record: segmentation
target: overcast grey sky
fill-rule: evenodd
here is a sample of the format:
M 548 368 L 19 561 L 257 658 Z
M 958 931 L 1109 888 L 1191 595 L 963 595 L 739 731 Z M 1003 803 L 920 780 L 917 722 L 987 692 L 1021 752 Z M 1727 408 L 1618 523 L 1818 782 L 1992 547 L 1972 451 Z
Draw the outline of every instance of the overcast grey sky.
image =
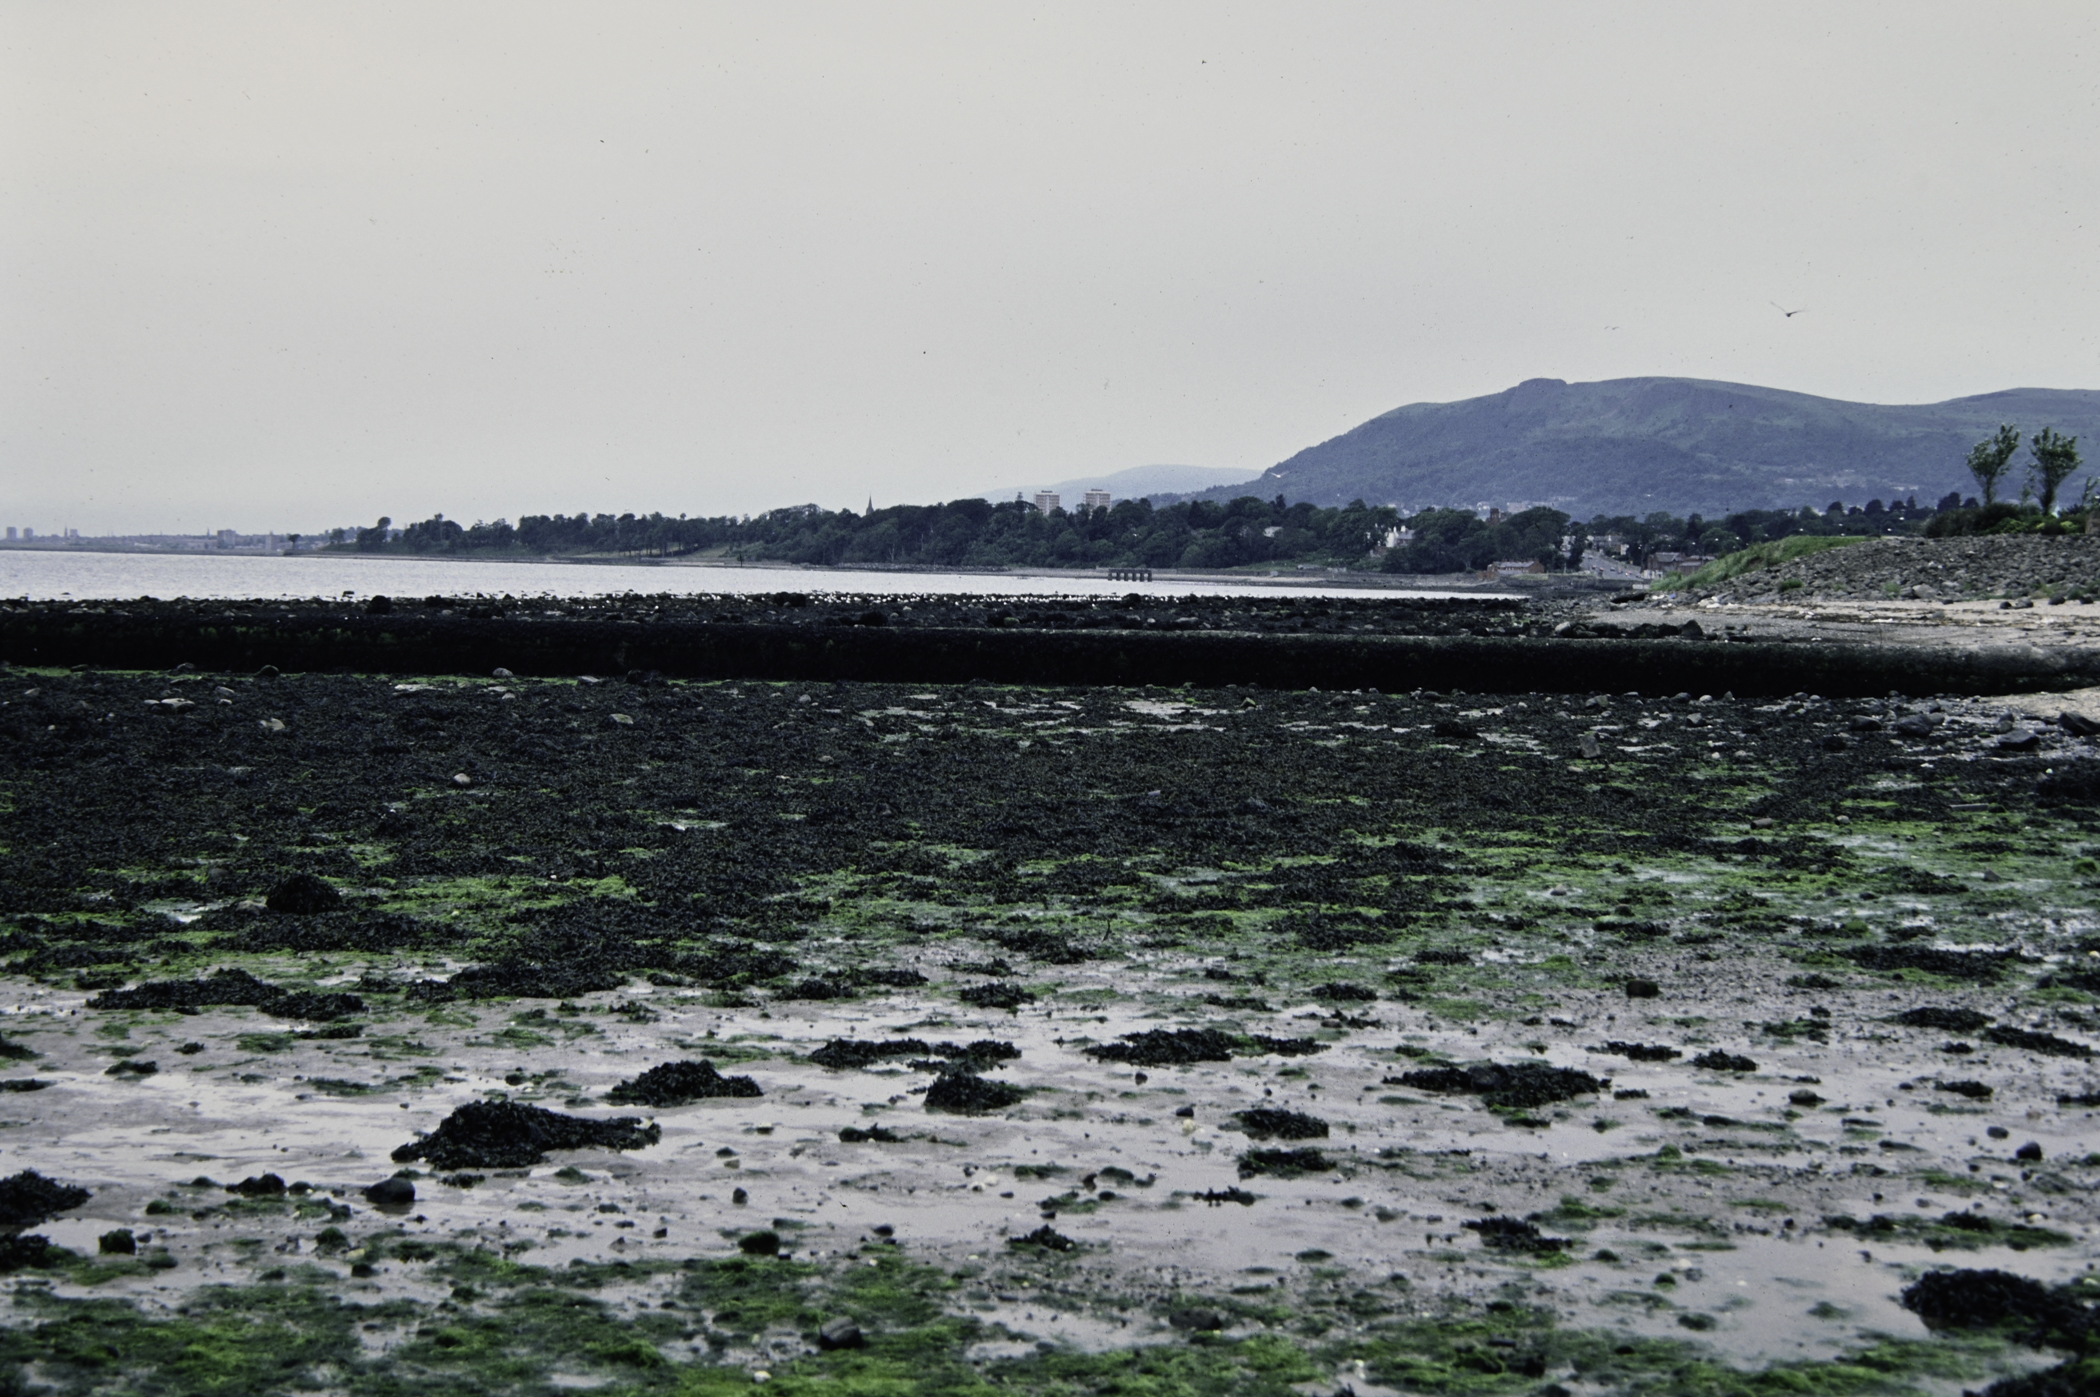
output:
M 310 527 L 353 520 L 611 509 L 703 513 L 933 499 L 1162 461 L 1260 469 L 1395 405 L 1494 392 L 1524 378 L 1685 374 L 1895 403 L 2021 386 L 2100 387 L 2100 144 L 2093 79 L 2100 6 L 2064 4 L 1052 4 L 37 4 L 0 7 L 0 522 L 100 530 Z

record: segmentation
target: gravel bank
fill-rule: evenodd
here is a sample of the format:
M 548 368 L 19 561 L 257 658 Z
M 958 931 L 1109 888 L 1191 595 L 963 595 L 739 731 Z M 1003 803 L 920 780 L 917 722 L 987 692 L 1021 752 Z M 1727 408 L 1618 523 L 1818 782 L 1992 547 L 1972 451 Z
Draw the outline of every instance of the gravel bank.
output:
M 1834 549 L 1737 577 L 1715 587 L 1697 589 L 1693 594 L 1741 599 L 1856 600 L 1891 596 L 1960 599 L 2067 594 L 2088 595 L 2100 586 L 2100 535 L 2071 535 L 2062 537 L 2014 536 L 1946 539 L 1886 538 Z

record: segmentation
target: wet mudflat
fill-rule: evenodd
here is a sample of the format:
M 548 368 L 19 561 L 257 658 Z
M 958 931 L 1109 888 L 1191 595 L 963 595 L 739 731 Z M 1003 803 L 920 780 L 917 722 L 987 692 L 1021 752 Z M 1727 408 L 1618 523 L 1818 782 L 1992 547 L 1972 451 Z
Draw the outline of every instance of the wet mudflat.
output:
M 0 1203 L 12 1293 L 4 1357 L 56 1390 L 733 1391 L 765 1377 L 786 1391 L 1955 1391 L 2090 1356 L 2100 1128 L 2100 766 L 2087 739 L 1978 700 L 1415 694 L 36 672 L 0 676 L 4 1119 Z

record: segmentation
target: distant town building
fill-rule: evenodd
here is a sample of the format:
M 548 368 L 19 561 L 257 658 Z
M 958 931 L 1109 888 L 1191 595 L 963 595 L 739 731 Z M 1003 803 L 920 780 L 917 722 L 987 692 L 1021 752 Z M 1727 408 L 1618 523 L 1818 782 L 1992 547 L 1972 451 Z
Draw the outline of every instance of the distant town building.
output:
M 1085 492 L 1083 499 L 1085 510 L 1108 510 L 1113 504 L 1111 492 L 1100 489 L 1090 489 Z
M 1061 495 L 1053 491 L 1044 490 L 1037 492 L 1034 498 L 1034 504 L 1039 512 L 1047 516 L 1061 507 Z
M 5 539 L 8 541 L 16 541 L 18 537 L 18 532 L 16 526 L 7 526 L 5 530 Z
M 1542 574 L 1546 572 L 1545 566 L 1537 560 L 1510 560 L 1495 562 L 1481 572 L 1480 576 L 1484 580 L 1492 580 L 1515 575 Z

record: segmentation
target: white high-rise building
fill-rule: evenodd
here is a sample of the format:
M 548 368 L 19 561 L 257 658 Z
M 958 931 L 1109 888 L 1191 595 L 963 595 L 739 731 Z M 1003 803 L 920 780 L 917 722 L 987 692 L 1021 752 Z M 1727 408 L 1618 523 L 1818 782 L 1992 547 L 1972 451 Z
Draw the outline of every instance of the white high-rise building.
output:
M 1061 497 L 1059 493 L 1053 491 L 1043 490 L 1037 492 L 1034 498 L 1034 504 L 1041 514 L 1047 515 L 1061 507 Z

